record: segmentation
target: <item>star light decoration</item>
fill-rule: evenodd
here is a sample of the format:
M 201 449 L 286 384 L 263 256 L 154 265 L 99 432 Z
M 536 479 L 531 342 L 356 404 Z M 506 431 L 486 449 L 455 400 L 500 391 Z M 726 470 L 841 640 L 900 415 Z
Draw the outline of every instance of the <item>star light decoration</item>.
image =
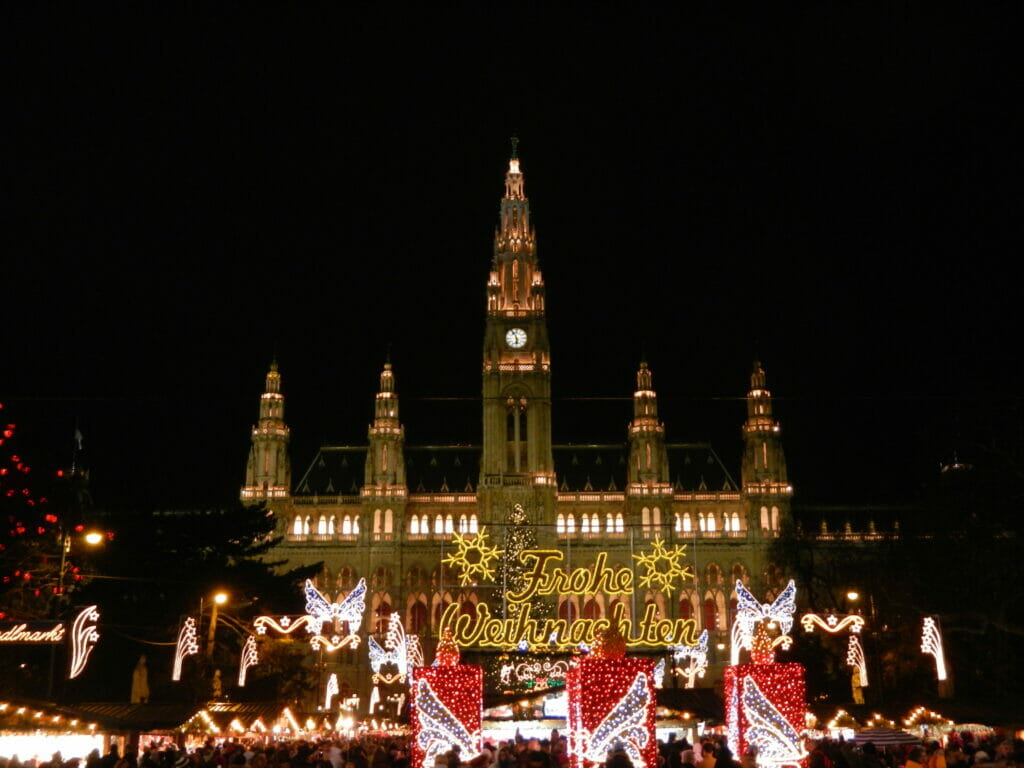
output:
M 195 618 L 187 617 L 183 623 L 178 636 L 172 674 L 172 681 L 180 681 L 184 657 L 197 654 L 199 649 L 198 645 Z
M 241 653 L 238 680 L 239 687 L 245 687 L 246 678 L 249 667 L 259 664 L 255 636 L 249 635 L 245 643 Z
M 861 687 L 868 687 L 868 674 L 864 652 L 859 639 L 858 635 L 850 633 L 846 660 L 848 665 L 856 668 L 859 672 Z
M 441 561 L 460 572 L 460 586 L 466 586 L 481 581 L 486 581 L 494 578 L 496 562 L 503 552 L 495 547 L 487 544 L 488 536 L 486 530 L 486 526 L 482 526 L 476 534 L 465 534 L 452 532 L 454 551 Z
M 936 620 L 932 617 L 927 617 L 923 619 L 921 651 L 925 654 L 931 655 L 935 658 L 937 679 L 944 682 L 947 678 L 947 673 L 941 634 Z
M 75 619 L 72 626 L 71 637 L 72 650 L 69 675 L 69 679 L 74 679 L 84 670 L 92 651 L 99 639 L 100 635 L 96 626 L 101 616 L 95 604 L 82 610 Z
M 632 556 L 644 571 L 639 580 L 639 586 L 643 588 L 658 589 L 669 596 L 676 587 L 676 579 L 684 580 L 693 577 L 693 572 L 691 567 L 680 562 L 686 555 L 686 545 L 675 545 L 668 549 L 661 537 L 656 535 L 652 542 L 651 552 Z

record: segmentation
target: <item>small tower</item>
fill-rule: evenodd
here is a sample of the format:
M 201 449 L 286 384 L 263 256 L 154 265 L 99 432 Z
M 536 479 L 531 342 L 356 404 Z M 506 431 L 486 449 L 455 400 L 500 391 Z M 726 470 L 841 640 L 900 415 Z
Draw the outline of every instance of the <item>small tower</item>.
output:
M 760 363 L 755 361 L 750 379 L 750 390 L 747 395 L 747 419 L 743 427 L 744 450 L 741 471 L 743 492 L 751 505 L 750 529 L 778 532 L 783 517 L 788 514 L 793 488 L 788 482 L 785 458 L 782 446 L 780 424 L 773 418 L 771 393 L 766 389 L 766 375 Z
M 627 491 L 630 519 L 640 522 L 642 533 L 647 536 L 661 532 L 662 521 L 670 519 L 672 488 L 670 484 L 664 425 L 658 421 L 656 393 L 653 389 L 652 373 L 645 362 L 641 362 L 636 375 L 636 390 L 634 394 L 634 416 L 628 428 L 628 436 L 630 448 Z
M 374 420 L 368 431 L 368 449 L 365 466 L 364 485 L 361 492 L 364 508 L 364 519 L 372 520 L 370 531 L 373 541 L 390 541 L 397 533 L 404 515 L 404 508 L 407 492 L 404 453 L 404 429 L 399 420 L 399 402 L 391 362 L 385 362 L 380 378 L 379 390 L 375 397 Z
M 284 420 L 284 398 L 281 392 L 281 378 L 276 360 L 271 365 L 266 377 L 265 390 L 261 396 L 259 420 L 252 430 L 252 444 L 247 464 L 245 484 L 240 493 L 243 502 L 249 503 L 285 497 L 290 494 L 291 472 L 288 450 L 290 431 Z

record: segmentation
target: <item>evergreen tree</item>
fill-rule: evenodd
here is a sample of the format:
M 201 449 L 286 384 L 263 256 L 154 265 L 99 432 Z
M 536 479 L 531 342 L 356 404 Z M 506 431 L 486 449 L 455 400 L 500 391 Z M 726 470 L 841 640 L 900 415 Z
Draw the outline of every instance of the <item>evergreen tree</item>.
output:
M 536 526 L 531 522 L 523 504 L 515 503 L 507 515 L 508 524 L 503 535 L 503 552 L 499 566 L 498 583 L 505 594 L 522 591 L 525 583 L 524 577 L 526 568 L 520 557 L 522 552 L 538 548 L 537 541 Z M 530 602 L 530 617 L 541 620 L 550 617 L 553 613 L 550 604 L 540 601 Z M 507 618 L 511 620 L 517 618 L 522 608 L 522 604 L 506 603 Z

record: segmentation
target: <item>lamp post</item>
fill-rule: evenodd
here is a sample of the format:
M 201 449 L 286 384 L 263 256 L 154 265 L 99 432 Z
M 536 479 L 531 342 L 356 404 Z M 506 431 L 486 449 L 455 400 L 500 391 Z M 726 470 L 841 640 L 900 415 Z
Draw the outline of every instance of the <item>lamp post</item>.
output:
M 214 648 L 215 634 L 218 615 L 218 607 L 226 603 L 228 598 L 227 592 L 218 592 L 213 595 L 212 603 L 211 618 L 208 632 L 206 652 L 208 659 L 212 659 Z

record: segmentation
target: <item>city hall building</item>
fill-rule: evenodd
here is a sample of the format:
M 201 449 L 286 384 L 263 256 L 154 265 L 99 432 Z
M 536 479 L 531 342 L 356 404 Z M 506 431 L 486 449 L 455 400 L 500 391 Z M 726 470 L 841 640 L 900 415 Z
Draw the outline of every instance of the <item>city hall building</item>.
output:
M 559 445 L 552 442 L 551 355 L 545 311 L 547 296 L 519 160 L 514 148 L 507 172 L 489 274 L 483 270 L 486 320 L 482 365 L 482 442 L 463 445 L 407 446 L 399 408 L 399 381 L 390 363 L 384 363 L 378 392 L 366 409 L 374 414 L 365 445 L 324 445 L 293 480 L 280 372 L 274 363 L 267 374 L 241 495 L 244 503 L 265 503 L 274 515 L 283 541 L 276 553 L 294 564 L 324 562 L 317 586 L 331 600 L 341 601 L 363 576 L 368 586 L 363 631 L 383 636 L 390 612 L 398 611 L 407 632 L 421 637 L 429 664 L 443 613 L 453 603 L 469 614 L 481 600 L 502 613 L 501 584 L 461 584 L 457 574 L 443 564 L 457 534 L 473 534 L 483 529 L 499 547 L 514 510 L 531 528 L 538 548 L 561 550 L 565 566 L 589 566 L 602 551 L 612 567 L 634 567 L 636 553 L 649 548 L 657 536 L 668 545 L 685 544 L 692 576 L 676 591 L 638 589 L 628 596 L 603 594 L 551 596 L 549 613 L 567 620 L 607 616 L 617 601 L 623 616 L 638 616 L 650 603 L 664 619 L 689 618 L 710 631 L 712 642 L 726 641 L 736 599 L 732 585 L 741 578 L 757 596 L 771 597 L 782 587 L 780 570 L 767 560 L 768 546 L 790 513 L 791 494 L 780 434 L 762 365 L 754 363 L 746 399 L 746 419 L 737 411 L 744 449 L 738 473 L 725 467 L 709 443 L 667 442 L 665 426 L 659 419 L 653 371 L 641 361 L 636 374 L 632 421 L 619 444 L 588 444 L 582 433 L 578 443 Z M 370 689 L 365 645 L 358 652 L 340 651 L 332 664 L 356 692 Z

